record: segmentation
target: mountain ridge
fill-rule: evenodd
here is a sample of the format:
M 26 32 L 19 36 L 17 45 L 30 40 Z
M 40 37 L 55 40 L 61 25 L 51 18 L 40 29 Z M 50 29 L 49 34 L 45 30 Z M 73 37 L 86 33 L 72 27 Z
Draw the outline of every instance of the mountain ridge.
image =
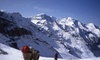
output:
M 46 56 L 53 57 L 53 55 L 57 52 L 59 53 L 59 57 L 69 59 L 73 58 L 78 59 L 83 58 L 87 58 L 100 56 L 100 53 L 96 54 L 95 55 L 95 51 L 98 51 L 98 53 L 100 49 L 98 47 L 100 44 L 100 28 L 96 26 L 93 24 L 86 25 L 70 17 L 66 18 L 63 19 L 58 21 L 57 18 L 51 17 L 45 14 L 36 15 L 36 16 L 30 18 L 26 18 L 22 17 L 20 13 L 8 13 L 0 11 L 0 34 L 1 40 L 0 38 L 0 43 L 2 43 L 15 48 L 17 49 L 21 49 L 22 46 L 25 45 L 31 46 L 36 49 L 40 51 L 40 55 L 42 56 Z M 65 57 L 66 56 L 68 57 Z

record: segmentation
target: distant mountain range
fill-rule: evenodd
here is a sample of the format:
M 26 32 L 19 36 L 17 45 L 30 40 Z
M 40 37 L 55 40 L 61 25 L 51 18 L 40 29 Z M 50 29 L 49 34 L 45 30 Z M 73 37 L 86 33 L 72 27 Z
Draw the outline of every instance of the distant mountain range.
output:
M 23 16 L 19 13 L 18 12 L 10 13 L 4 11 L 0 11 L 0 43 L 4 44 L 9 46 L 20 50 L 22 46 L 27 45 L 33 47 L 35 49 L 40 51 L 40 55 L 42 56 L 49 57 L 53 57 L 56 52 L 60 53 L 59 54 L 59 57 L 66 59 L 70 59 L 73 58 L 77 59 L 82 58 L 87 58 L 96 57 L 100 56 L 100 27 L 97 26 L 92 23 L 86 24 L 84 24 L 70 17 L 61 19 L 61 20 L 54 17 L 53 16 L 49 16 L 43 13 L 42 14 L 38 14 L 34 16 L 28 18 L 22 17 Z M 1 52 L 4 52 L 1 48 L 0 51 Z M 6 53 L 7 55 L 7 52 L 4 53 Z

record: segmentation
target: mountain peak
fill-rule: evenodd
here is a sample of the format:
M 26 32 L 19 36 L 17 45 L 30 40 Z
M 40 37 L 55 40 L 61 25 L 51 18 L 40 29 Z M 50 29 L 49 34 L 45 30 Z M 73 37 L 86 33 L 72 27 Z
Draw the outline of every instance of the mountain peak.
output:
M 23 17 L 22 16 L 19 12 L 13 12 L 11 15 L 14 17 L 19 18 Z
M 52 21 L 56 20 L 56 18 L 52 16 L 50 16 L 44 13 L 40 13 L 42 14 L 38 14 L 33 17 L 32 16 L 32 20 L 45 20 L 50 22 L 54 22 Z
M 35 15 L 37 16 L 43 16 L 47 14 L 44 13 L 40 13 L 40 14 Z
M 95 28 L 95 25 L 92 23 L 88 23 L 86 26 L 91 29 Z
M 87 26 L 92 27 L 96 26 L 92 23 L 88 23 Z
M 73 21 L 73 18 L 69 17 L 68 18 L 64 18 L 61 20 L 66 21 Z
M 64 18 L 60 20 L 60 22 L 69 26 L 72 26 L 74 23 L 73 19 L 70 17 L 66 18 Z
M 93 23 L 89 23 L 86 25 L 90 25 L 94 26 L 94 24 Z
M 38 19 L 46 19 L 48 16 L 50 19 L 50 15 L 49 17 L 48 15 L 44 13 L 41 13 L 34 16 L 34 17 Z
M 0 9 L 1 12 L 4 12 L 4 10 Z
M 73 18 L 72 17 L 68 17 L 67 20 L 72 20 Z

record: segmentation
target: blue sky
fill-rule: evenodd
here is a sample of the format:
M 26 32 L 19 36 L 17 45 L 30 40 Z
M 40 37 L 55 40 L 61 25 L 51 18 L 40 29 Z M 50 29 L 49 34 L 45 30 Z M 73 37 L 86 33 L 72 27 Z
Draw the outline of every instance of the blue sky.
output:
M 51 15 L 57 18 L 61 19 L 67 17 L 71 17 L 78 20 L 83 23 L 88 24 L 86 23 L 91 23 L 91 22 L 98 26 L 100 26 L 100 0 L 0 0 L 0 9 L 10 12 L 18 12 L 22 14 L 22 16 L 27 17 L 35 15 L 41 13 L 46 13 L 46 14 L 51 16 Z

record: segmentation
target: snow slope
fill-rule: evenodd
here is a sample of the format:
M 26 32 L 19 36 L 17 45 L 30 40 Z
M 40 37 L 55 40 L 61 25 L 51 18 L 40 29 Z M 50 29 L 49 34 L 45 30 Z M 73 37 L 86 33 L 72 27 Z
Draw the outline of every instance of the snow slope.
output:
M 8 53 L 6 54 L 1 53 L 0 56 L 0 60 L 19 60 L 17 59 L 22 60 L 24 60 L 22 55 L 21 51 L 18 50 L 5 45 L 0 43 L 0 50 L 3 50 L 4 51 Z M 3 51 L 0 51 L 1 52 Z
M 24 60 L 22 54 L 22 52 L 21 51 L 10 47 L 0 43 L 0 60 Z M 40 56 L 39 60 L 54 60 L 54 58 L 46 57 L 44 57 Z M 90 58 L 88 59 L 79 59 L 82 60 L 99 60 L 100 58 Z M 3 52 L 4 51 L 8 53 L 6 54 L 1 54 L 1 48 Z M 57 60 L 67 60 L 65 59 L 57 58 L 59 59 Z M 72 60 L 76 60 L 74 59 L 69 59 Z

